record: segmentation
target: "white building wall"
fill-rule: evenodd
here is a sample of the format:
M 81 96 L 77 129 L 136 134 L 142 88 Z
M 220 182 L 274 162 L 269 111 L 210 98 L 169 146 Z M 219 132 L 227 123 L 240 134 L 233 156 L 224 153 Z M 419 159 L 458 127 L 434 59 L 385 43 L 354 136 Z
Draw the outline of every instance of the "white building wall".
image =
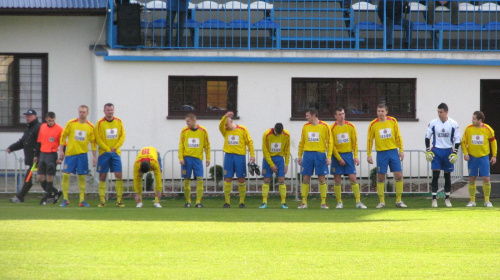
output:
M 93 99 L 93 85 L 92 81 L 93 73 L 92 59 L 93 55 L 89 50 L 89 46 L 94 44 L 98 41 L 101 30 L 104 24 L 104 16 L 0 16 L 0 53 L 48 53 L 48 109 L 56 113 L 57 121 L 63 126 L 68 119 L 77 117 L 77 107 L 82 104 L 92 105 Z M 0 149 L 4 149 L 21 137 L 22 133 L 16 132 L 0 132 Z M 104 38 L 100 38 L 99 42 L 104 44 Z M 21 151 L 18 156 L 23 156 Z

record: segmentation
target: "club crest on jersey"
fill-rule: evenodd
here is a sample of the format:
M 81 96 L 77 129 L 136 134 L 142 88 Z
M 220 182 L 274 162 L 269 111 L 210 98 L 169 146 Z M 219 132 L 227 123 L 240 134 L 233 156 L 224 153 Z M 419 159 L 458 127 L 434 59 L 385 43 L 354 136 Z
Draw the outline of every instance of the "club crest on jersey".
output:
M 390 128 L 385 128 L 387 129 L 383 129 L 379 130 L 380 138 L 383 139 L 391 138 L 392 136 L 392 132 Z
M 349 142 L 349 137 L 348 133 L 342 133 L 337 135 L 337 140 L 338 144 L 341 144 Z
M 51 143 L 53 143 L 55 141 L 54 137 L 49 137 L 48 141 Z
M 86 131 L 78 130 L 76 130 L 75 133 L 74 139 L 78 141 L 85 141 L 86 135 Z
M 281 143 L 271 143 L 271 152 L 281 152 Z
M 239 145 L 239 136 L 235 135 L 230 135 L 232 136 L 228 137 L 228 145 Z
M 109 139 L 116 139 L 118 135 L 117 134 L 115 130 L 116 129 L 106 129 L 106 138 Z
M 311 142 L 319 142 L 319 135 L 321 135 L 317 132 L 309 132 L 308 135 L 308 141 Z
M 200 142 L 199 138 L 188 138 L 188 148 L 199 148 L 200 146 Z
M 477 145 L 483 145 L 484 143 L 484 136 L 482 135 L 473 135 L 472 138 L 472 144 Z

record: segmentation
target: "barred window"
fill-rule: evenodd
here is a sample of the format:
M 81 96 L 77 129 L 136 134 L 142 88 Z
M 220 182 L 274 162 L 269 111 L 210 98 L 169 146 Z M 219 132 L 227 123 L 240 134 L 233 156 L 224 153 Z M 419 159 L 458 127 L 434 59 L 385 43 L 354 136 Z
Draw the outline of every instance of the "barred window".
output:
M 312 107 L 318 109 L 320 119 L 334 119 L 335 111 L 338 106 L 344 107 L 349 119 L 371 120 L 376 117 L 377 104 L 384 103 L 389 107 L 389 115 L 401 119 L 415 119 L 416 115 L 415 105 L 416 85 L 416 79 L 397 79 L 389 78 L 385 79 L 341 78 L 292 78 L 292 119 L 297 119 L 304 120 L 305 112 Z
M 169 107 L 168 118 L 175 118 L 183 117 L 188 113 L 194 113 L 197 117 L 208 118 L 220 118 L 228 111 L 233 111 L 237 117 L 237 77 L 227 77 L 173 76 L 169 76 Z
M 48 70 L 47 65 L 47 54 L 0 54 L 0 130 L 4 131 L 24 129 L 24 125 L 26 121 L 23 113 L 30 109 L 36 110 L 39 116 L 44 116 L 47 110 L 48 105 L 47 82 L 47 74 Z

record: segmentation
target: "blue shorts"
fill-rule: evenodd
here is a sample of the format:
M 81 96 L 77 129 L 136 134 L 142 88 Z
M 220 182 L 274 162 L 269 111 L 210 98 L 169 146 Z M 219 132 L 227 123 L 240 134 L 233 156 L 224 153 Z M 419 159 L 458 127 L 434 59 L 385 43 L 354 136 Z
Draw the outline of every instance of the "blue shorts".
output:
M 489 155 L 488 155 L 481 157 L 474 157 L 469 155 L 468 167 L 469 175 L 470 176 L 478 177 L 476 176 L 485 177 L 489 177 L 490 175 L 490 168 Z
M 398 149 L 393 149 L 391 150 L 381 151 L 377 151 L 377 173 L 380 174 L 386 174 L 387 172 L 387 166 L 389 166 L 391 172 L 401 172 L 402 170 L 402 166 L 399 157 Z
M 80 154 L 71 156 L 66 156 L 64 160 L 63 168 L 63 172 L 81 175 L 87 175 L 89 172 L 88 160 L 87 153 L 82 153 L 84 154 Z
M 96 170 L 99 173 L 108 173 L 108 171 L 115 172 L 122 172 L 122 168 L 121 157 L 115 152 L 105 152 L 98 157 L 98 160 Z
M 301 169 L 301 174 L 303 175 L 312 176 L 314 171 L 317 176 L 323 176 L 328 174 L 328 166 L 326 163 L 326 155 L 325 153 L 310 151 L 305 151 L 303 154 Z
M 448 158 L 451 153 L 452 153 L 452 149 L 451 148 L 445 149 L 433 148 L 432 150 L 435 155 L 435 157 L 431 163 L 431 170 L 442 170 L 445 172 L 453 172 L 454 170 L 454 164 L 450 163 Z
M 226 178 L 233 178 L 233 177 L 236 172 L 236 177 L 239 178 L 245 178 L 246 176 L 246 159 L 245 155 L 239 155 L 235 154 L 225 153 L 224 162 L 224 173 L 223 177 Z
M 194 178 L 196 179 L 198 177 L 203 177 L 203 166 L 202 162 L 199 158 L 191 157 L 186 156 L 185 158 L 184 156 L 184 165 L 181 165 L 182 175 L 183 179 L 190 179 L 192 174 L 194 174 Z
M 354 160 L 352 151 L 347 153 L 340 153 L 341 158 L 345 161 L 346 165 L 342 166 L 340 164 L 338 160 L 333 156 L 332 157 L 331 162 L 332 162 L 331 166 L 331 170 L 330 174 L 335 175 L 352 174 L 356 174 L 356 168 L 354 164 Z
M 279 178 L 285 176 L 285 171 L 284 173 L 285 165 L 285 164 L 283 156 L 272 156 L 271 159 L 278 169 L 276 176 Z M 262 173 L 263 177 L 269 178 L 273 176 L 273 172 L 271 168 L 265 159 L 263 160 L 262 169 Z

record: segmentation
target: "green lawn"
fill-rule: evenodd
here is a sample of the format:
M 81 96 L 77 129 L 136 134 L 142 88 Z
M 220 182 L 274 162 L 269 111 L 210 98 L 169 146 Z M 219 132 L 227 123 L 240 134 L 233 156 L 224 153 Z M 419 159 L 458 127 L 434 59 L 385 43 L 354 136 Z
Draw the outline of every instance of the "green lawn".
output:
M 430 200 L 420 197 L 404 198 L 409 209 L 395 209 L 393 197 L 387 198 L 388 209 L 376 210 L 377 199 L 373 197 L 362 198 L 369 209 L 355 209 L 353 198 L 344 199 L 345 209 L 321 210 L 318 199 L 309 199 L 311 209 L 297 210 L 298 202 L 289 200 L 289 210 L 279 209 L 279 198 L 270 198 L 270 209 L 257 209 L 261 202 L 257 197 L 247 199 L 247 209 L 237 209 L 237 199 L 233 197 L 232 209 L 222 209 L 223 198 L 204 199 L 205 209 L 183 209 L 184 200 L 170 198 L 162 201 L 164 208 L 154 209 L 151 202 L 145 200 L 145 208 L 136 209 L 134 200 L 125 201 L 127 208 L 114 208 L 114 201 L 110 201 L 107 208 L 96 208 L 97 200 L 90 200 L 91 208 L 78 208 L 75 197 L 68 208 L 62 209 L 56 205 L 38 206 L 38 195 L 31 195 L 25 204 L 10 204 L 6 198 L 0 200 L 0 279 L 412 279 L 500 279 L 500 200 L 493 200 L 495 208 L 478 207 L 471 209 L 465 207 L 466 201 L 453 201 L 454 208 L 445 209 L 441 200 L 439 209 L 430 209 Z M 328 197 L 330 207 L 334 206 L 334 198 Z

